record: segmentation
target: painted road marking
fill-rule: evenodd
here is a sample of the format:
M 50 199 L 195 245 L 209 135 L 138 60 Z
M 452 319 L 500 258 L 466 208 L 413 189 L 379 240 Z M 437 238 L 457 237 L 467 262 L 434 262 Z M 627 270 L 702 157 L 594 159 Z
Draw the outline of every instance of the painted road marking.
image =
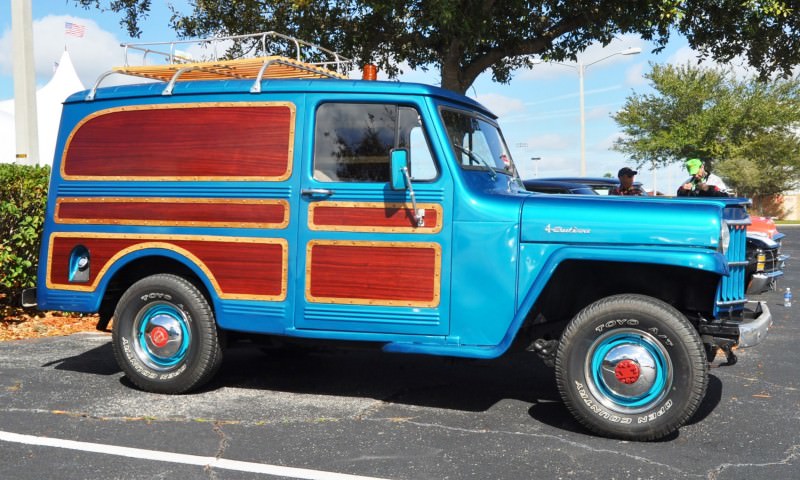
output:
M 307 469 L 223 459 L 214 457 L 183 454 L 174 453 L 69 440 L 20 434 L 10 432 L 0 431 L 0 441 L 23 444 L 58 448 L 156 461 L 166 462 L 245 472 L 256 473 L 299 479 L 316 480 L 386 480 L 378 478 Z

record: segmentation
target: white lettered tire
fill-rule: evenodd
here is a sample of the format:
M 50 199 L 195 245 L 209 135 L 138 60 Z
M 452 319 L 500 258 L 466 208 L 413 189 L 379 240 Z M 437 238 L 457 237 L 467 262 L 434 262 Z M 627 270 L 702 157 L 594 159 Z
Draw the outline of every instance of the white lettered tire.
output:
M 195 285 L 181 277 L 168 274 L 159 274 L 144 278 L 132 285 L 123 295 L 117 305 L 114 315 L 112 334 L 112 343 L 116 360 L 130 381 L 141 389 L 152 392 L 176 394 L 183 393 L 196 388 L 207 382 L 216 372 L 221 362 L 222 353 L 217 334 L 213 311 L 204 295 Z
M 626 294 L 608 297 L 591 304 L 576 315 L 563 332 L 556 357 L 556 379 L 561 396 L 571 413 L 588 429 L 603 436 L 622 439 L 644 441 L 659 439 L 677 430 L 695 413 L 705 395 L 708 378 L 708 365 L 702 343 L 696 330 L 680 312 L 660 300 L 642 295 Z

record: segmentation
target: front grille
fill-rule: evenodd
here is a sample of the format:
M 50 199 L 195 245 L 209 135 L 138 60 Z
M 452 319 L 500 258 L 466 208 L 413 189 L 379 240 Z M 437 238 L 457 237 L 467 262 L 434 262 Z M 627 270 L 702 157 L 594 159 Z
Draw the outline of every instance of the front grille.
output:
M 746 229 L 749 219 L 745 220 L 728 220 L 728 226 L 730 237 L 730 241 L 726 256 L 729 264 L 729 276 L 723 276 L 719 284 L 714 314 L 717 318 L 722 314 L 730 314 L 742 310 L 747 300 L 745 294 L 745 274 L 747 265 L 746 250 Z

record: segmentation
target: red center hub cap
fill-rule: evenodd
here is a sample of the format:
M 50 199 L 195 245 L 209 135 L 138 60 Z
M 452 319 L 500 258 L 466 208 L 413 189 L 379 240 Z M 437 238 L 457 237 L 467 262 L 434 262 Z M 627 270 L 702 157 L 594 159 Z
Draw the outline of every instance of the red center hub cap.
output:
M 634 361 L 627 359 L 621 361 L 616 365 L 614 373 L 618 381 L 624 384 L 631 384 L 636 382 L 640 376 L 640 366 Z
M 166 329 L 160 326 L 156 326 L 150 333 L 150 339 L 154 346 L 158 348 L 164 347 L 167 343 L 169 339 L 169 335 Z

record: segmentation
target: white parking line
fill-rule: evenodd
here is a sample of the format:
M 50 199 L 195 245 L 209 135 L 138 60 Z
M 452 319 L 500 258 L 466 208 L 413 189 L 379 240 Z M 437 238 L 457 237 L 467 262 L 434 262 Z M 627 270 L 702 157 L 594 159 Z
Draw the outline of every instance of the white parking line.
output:
M 279 476 L 298 479 L 319 480 L 386 480 L 378 478 L 282 466 L 221 459 L 213 457 L 191 455 L 117 446 L 19 434 L 10 432 L 0 431 L 0 441 L 73 450 L 149 460 L 182 464 Z

